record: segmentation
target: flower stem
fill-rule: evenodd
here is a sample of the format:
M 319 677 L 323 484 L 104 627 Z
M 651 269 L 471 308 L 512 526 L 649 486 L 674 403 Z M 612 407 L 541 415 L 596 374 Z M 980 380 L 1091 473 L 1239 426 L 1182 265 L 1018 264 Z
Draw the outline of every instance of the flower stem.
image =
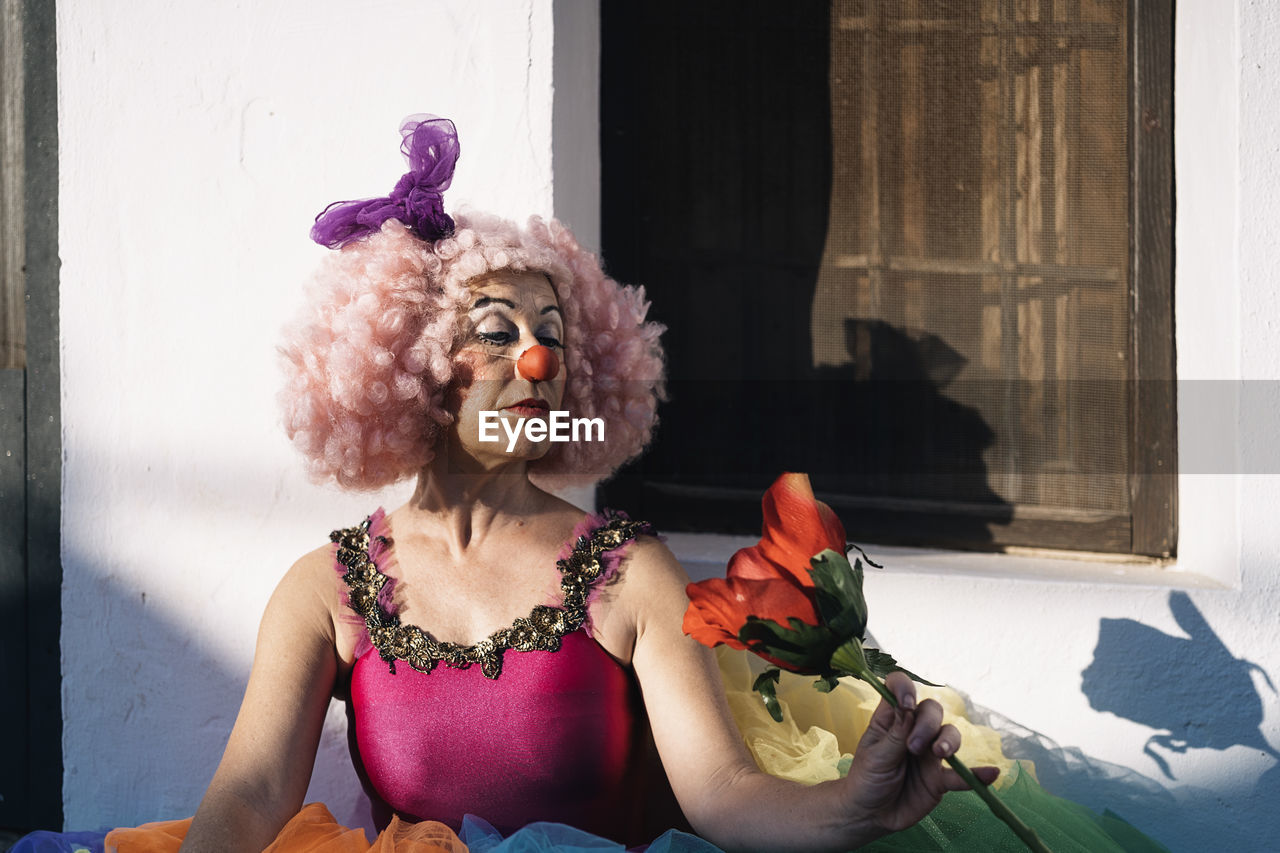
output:
M 982 798 L 993 814 L 1005 823 L 1033 853 L 1052 853 L 1034 830 L 1026 825 L 1009 807 L 956 756 L 952 755 L 945 759 L 978 796 Z M 878 676 L 866 670 L 862 672 L 852 672 L 848 673 L 869 683 L 894 709 L 899 706 L 897 699 Z M 837 658 L 842 657 L 838 651 L 832 658 L 833 664 L 841 665 Z
M 1052 853 L 1034 830 L 1025 824 L 1004 802 L 995 795 L 987 785 L 977 778 L 958 756 L 953 755 L 944 759 L 957 773 L 986 803 L 994 815 L 1007 824 L 1010 828 L 1024 843 L 1028 848 L 1036 853 Z

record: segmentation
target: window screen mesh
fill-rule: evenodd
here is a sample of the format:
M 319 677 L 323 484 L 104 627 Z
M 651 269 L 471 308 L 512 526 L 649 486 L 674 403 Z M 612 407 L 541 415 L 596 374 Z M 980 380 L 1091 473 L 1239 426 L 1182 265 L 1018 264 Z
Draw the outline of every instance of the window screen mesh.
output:
M 827 237 L 810 312 L 813 369 L 880 387 L 867 421 L 914 434 L 913 440 L 878 445 L 881 463 L 861 465 L 860 492 L 949 501 L 997 500 L 1018 507 L 1085 512 L 1127 510 L 1128 393 L 1130 346 L 1126 3 L 1113 0 L 839 0 L 832 4 L 830 66 L 832 185 Z M 937 418 L 937 434 L 930 434 L 930 411 L 912 403 L 916 382 L 974 415 L 990 434 L 955 429 L 955 416 Z

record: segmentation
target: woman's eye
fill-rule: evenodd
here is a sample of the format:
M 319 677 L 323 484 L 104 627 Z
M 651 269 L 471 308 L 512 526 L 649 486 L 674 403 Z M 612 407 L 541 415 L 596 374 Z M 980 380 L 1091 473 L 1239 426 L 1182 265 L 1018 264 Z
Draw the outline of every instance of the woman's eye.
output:
M 510 332 L 500 331 L 495 331 L 491 332 L 477 332 L 477 338 L 486 344 L 493 346 L 504 346 L 512 342 L 513 337 Z

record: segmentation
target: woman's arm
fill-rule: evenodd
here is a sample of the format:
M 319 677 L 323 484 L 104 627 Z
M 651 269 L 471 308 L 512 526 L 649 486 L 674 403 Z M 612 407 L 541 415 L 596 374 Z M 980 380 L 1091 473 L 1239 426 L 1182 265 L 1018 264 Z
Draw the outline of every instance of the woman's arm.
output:
M 300 808 L 309 782 L 324 718 L 338 671 L 332 603 L 326 596 L 336 596 L 331 553 L 324 548 L 301 559 L 284 577 L 270 599 L 260 625 L 254 662 L 243 701 L 223 756 L 181 849 L 186 853 L 263 850 L 285 824 Z
M 806 786 L 769 776 L 759 771 L 742 741 L 725 698 L 713 652 L 682 634 L 687 576 L 664 545 L 646 541 L 634 549 L 616 604 L 626 617 L 634 617 L 636 629 L 633 662 L 660 755 L 677 799 L 696 830 L 726 849 L 847 850 L 917 822 L 935 806 L 945 791 L 965 789 L 963 781 L 940 761 L 960 747 L 960 735 L 954 727 L 942 725 L 942 708 L 928 700 L 916 707 L 914 685 L 898 673 L 887 682 L 905 710 L 897 711 L 882 701 L 858 747 L 849 775 L 844 779 Z M 995 778 L 990 769 L 983 769 L 979 778 Z

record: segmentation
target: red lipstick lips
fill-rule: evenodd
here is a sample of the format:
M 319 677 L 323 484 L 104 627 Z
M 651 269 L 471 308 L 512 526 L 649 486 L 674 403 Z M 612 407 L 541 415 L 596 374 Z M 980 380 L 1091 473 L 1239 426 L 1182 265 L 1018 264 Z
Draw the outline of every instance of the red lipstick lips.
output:
M 526 398 L 511 405 L 505 407 L 504 410 L 509 411 L 523 417 L 546 416 L 550 410 L 549 403 L 542 399 Z

